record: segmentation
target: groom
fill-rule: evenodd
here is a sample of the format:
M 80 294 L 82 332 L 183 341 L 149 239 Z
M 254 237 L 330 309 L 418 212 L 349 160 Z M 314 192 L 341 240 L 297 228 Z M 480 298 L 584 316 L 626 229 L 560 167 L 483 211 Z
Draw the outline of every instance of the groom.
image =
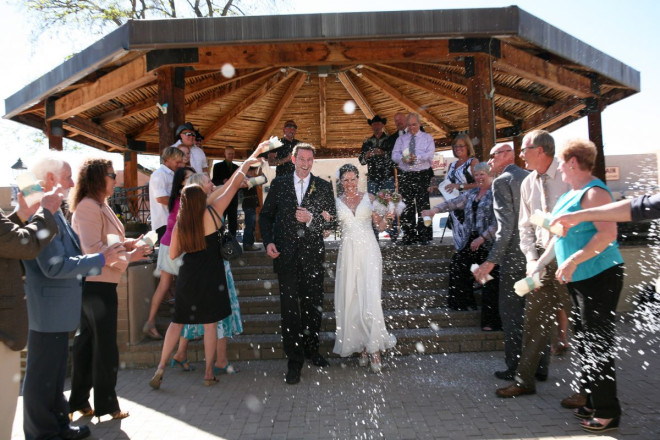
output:
M 322 317 L 323 289 L 323 264 L 325 256 L 324 229 L 330 228 L 321 214 L 324 210 L 335 217 L 335 207 L 333 191 L 330 183 L 311 174 L 315 151 L 312 145 L 299 142 L 291 153 L 296 172 L 276 177 L 273 181 L 259 217 L 260 230 L 267 253 L 274 260 L 274 270 L 278 276 L 280 290 L 282 335 L 284 350 L 288 359 L 288 370 L 285 383 L 294 384 L 300 382 L 300 373 L 306 357 L 314 364 L 320 367 L 328 367 L 328 362 L 319 353 L 319 333 Z

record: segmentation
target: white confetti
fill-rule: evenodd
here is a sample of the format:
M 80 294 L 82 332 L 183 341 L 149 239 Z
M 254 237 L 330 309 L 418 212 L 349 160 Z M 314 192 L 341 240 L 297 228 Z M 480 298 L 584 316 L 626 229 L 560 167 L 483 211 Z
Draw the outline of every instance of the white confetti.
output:
M 350 100 L 346 101 L 343 107 L 343 109 L 344 113 L 348 114 L 352 114 L 354 113 L 356 109 L 356 105 L 354 101 Z
M 232 78 L 235 74 L 235 69 L 233 65 L 229 63 L 225 63 L 221 68 L 221 72 L 224 77 L 227 78 Z
M 425 348 L 423 344 L 421 342 L 417 342 L 415 345 L 416 349 L 419 353 L 423 353 L 425 352 Z

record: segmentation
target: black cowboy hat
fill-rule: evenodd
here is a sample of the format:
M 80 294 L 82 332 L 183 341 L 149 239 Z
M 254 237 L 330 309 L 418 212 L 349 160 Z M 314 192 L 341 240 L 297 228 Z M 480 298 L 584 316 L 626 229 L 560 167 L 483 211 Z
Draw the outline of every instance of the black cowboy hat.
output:
M 371 125 L 375 122 L 380 122 L 384 125 L 386 125 L 387 120 L 386 118 L 382 118 L 378 115 L 376 115 L 372 118 L 374 119 L 367 119 L 368 124 Z
M 194 127 L 191 122 L 187 122 L 184 124 L 179 126 L 176 131 L 176 137 L 179 137 L 181 133 L 185 130 L 188 130 L 194 133 L 195 131 Z

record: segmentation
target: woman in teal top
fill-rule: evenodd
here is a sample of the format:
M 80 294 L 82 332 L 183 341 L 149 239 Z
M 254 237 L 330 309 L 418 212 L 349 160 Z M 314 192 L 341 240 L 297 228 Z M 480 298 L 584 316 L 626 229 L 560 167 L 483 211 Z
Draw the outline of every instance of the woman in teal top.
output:
M 566 232 L 565 237 L 556 237 L 540 259 L 538 270 L 542 268 L 543 262 L 555 255 L 559 266 L 555 274 L 559 282 L 566 283 L 573 300 L 573 315 L 580 359 L 580 395 L 565 399 L 584 402 L 584 406 L 574 409 L 574 416 L 580 419 L 582 428 L 591 432 L 602 432 L 618 427 L 621 411 L 617 396 L 614 361 L 615 339 L 615 311 L 623 284 L 623 260 L 618 250 L 616 222 L 582 222 Z M 591 175 L 597 154 L 596 146 L 591 141 L 578 139 L 567 142 L 559 154 L 559 169 L 563 175 L 563 180 L 573 187 L 558 200 L 553 211 L 554 216 L 611 203 L 613 198 L 605 183 Z

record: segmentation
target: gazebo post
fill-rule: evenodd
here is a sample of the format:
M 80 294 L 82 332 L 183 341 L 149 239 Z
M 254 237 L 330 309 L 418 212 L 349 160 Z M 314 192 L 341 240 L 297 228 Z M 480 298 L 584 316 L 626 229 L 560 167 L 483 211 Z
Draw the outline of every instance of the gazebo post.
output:
M 62 142 L 64 131 L 62 128 L 62 121 L 59 119 L 54 119 L 51 121 L 46 121 L 46 128 L 45 133 L 48 140 L 48 148 L 52 150 L 62 151 Z
M 137 152 L 133 151 L 124 151 L 124 188 L 134 188 L 138 186 L 137 172 L 138 172 Z M 138 213 L 138 205 L 135 191 L 131 191 L 130 193 L 126 192 L 128 206 L 133 217 L 137 219 Z
M 524 133 L 520 133 L 512 138 L 515 157 L 515 164 L 523 168 L 524 168 L 524 161 L 520 156 L 522 145 L 522 141 L 524 137 Z
M 466 56 L 464 62 L 466 71 L 468 94 L 468 113 L 469 135 L 472 139 L 477 138 L 479 142 L 474 146 L 476 155 L 480 160 L 487 161 L 490 150 L 495 144 L 495 117 L 493 105 L 492 89 L 490 77 L 490 70 L 489 55 L 476 53 L 471 56 Z
M 589 139 L 596 145 L 598 152 L 593 174 L 605 182 L 606 180 L 604 144 L 603 142 L 602 127 L 602 122 L 601 115 L 602 111 L 600 103 L 598 99 L 593 99 L 594 102 L 587 106 L 588 112 L 587 118 L 588 120 L 588 127 Z
M 184 92 L 185 84 L 185 69 L 180 67 L 166 67 L 158 70 L 158 103 L 161 107 L 165 107 L 166 111 L 159 109 L 158 123 L 159 127 L 159 148 L 160 152 L 173 143 L 175 132 L 177 127 L 185 122 L 185 96 Z

